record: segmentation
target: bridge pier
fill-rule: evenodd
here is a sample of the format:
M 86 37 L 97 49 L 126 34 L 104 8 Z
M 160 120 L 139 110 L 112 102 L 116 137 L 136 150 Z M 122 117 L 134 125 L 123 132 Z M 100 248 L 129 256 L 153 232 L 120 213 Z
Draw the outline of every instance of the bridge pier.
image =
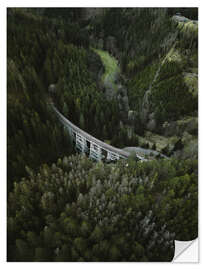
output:
M 67 129 L 70 137 L 73 142 L 75 139 L 75 134 L 73 129 L 69 126 L 65 126 L 65 129 Z
M 76 148 L 82 152 L 82 153 L 87 152 L 88 152 L 89 149 L 88 148 L 87 143 L 85 137 L 84 137 L 81 135 L 77 133 L 76 134 Z
M 107 160 L 110 161 L 110 160 L 114 161 L 119 159 L 121 157 L 117 154 L 109 151 L 107 151 Z
M 100 147 L 96 144 L 92 142 L 90 142 L 90 152 L 89 157 L 95 160 L 100 161 L 102 158 L 102 152 Z

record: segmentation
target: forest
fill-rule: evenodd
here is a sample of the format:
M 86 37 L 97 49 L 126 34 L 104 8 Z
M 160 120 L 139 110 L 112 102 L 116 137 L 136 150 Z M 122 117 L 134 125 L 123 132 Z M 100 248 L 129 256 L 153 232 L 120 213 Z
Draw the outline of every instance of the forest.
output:
M 25 8 L 7 8 L 7 260 L 14 262 L 39 262 L 43 261 L 60 262 L 110 262 L 114 261 L 133 262 L 172 261 L 174 254 L 174 240 L 189 241 L 198 237 L 198 22 L 198 8 Z M 168 157 L 150 159 L 146 162 L 139 162 L 133 153 L 128 159 L 112 163 L 96 162 L 84 155 L 77 153 L 66 129 L 62 126 L 50 106 L 50 100 L 54 103 L 58 110 L 74 124 L 98 139 L 118 148 L 130 147 L 156 150 Z M 177 21 L 173 16 L 178 13 L 187 18 L 187 22 Z

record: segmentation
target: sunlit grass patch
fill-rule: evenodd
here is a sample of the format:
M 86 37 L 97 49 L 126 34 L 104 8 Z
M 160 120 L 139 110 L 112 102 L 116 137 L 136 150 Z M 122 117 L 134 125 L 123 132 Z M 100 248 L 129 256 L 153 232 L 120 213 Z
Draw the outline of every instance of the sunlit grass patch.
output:
M 178 23 L 178 27 L 182 33 L 188 37 L 193 38 L 198 38 L 198 24 L 194 23 L 191 21 L 185 23 L 181 22 Z
M 116 86 L 115 84 L 116 74 L 120 72 L 120 69 L 118 65 L 118 61 L 107 52 L 102 50 L 96 49 L 93 48 L 93 49 L 101 58 L 103 64 L 105 68 L 105 71 L 102 77 L 102 80 L 104 84 L 112 83 L 112 86 Z

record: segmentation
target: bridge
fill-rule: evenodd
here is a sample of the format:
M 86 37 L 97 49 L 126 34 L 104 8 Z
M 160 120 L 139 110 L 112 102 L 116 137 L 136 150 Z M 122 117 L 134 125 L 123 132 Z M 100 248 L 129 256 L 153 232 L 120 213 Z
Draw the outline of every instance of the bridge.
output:
M 79 152 L 84 153 L 90 157 L 88 158 L 90 158 L 96 161 L 115 161 L 121 159 L 127 159 L 130 155 L 131 154 L 127 152 L 118 148 L 112 146 L 92 136 L 75 125 L 61 114 L 56 107 L 55 107 L 53 102 L 49 102 L 50 105 L 56 114 L 59 120 L 67 130 L 73 143 L 74 143 L 75 147 Z M 138 155 L 136 155 L 139 160 L 143 161 L 147 160 L 142 157 Z

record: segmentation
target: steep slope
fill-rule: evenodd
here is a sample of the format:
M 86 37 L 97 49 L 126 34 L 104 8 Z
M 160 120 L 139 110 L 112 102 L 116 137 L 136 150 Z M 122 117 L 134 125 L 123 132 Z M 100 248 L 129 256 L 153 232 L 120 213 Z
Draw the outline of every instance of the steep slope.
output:
M 197 55 L 198 41 L 198 23 L 196 19 L 192 20 L 179 15 L 172 16 L 173 9 L 149 9 L 112 9 L 107 11 L 104 16 L 99 18 L 95 23 L 93 32 L 94 38 L 94 44 L 100 48 L 108 49 L 119 61 L 126 86 L 130 108 L 128 122 L 125 121 L 125 126 L 130 130 L 129 134 L 138 134 L 143 136 L 146 131 L 157 133 L 165 138 L 166 142 L 164 148 L 175 149 L 175 145 L 180 139 L 187 149 L 185 137 L 190 138 L 183 132 L 188 132 L 184 129 L 180 129 L 177 121 L 187 119 L 191 123 L 197 123 L 198 95 L 198 59 Z M 146 141 L 146 144 L 160 146 L 159 137 L 154 134 L 153 137 L 158 139 L 156 142 Z M 191 142 L 197 141 L 197 126 L 190 129 L 196 130 L 191 136 Z M 190 9 L 182 9 L 190 18 Z M 191 9 L 191 16 L 196 16 L 195 9 Z M 196 154 L 193 151 L 192 155 L 196 158 Z M 179 129 L 179 134 L 174 130 Z M 183 153 L 183 157 L 189 154 Z M 169 133 L 171 137 L 167 138 Z

